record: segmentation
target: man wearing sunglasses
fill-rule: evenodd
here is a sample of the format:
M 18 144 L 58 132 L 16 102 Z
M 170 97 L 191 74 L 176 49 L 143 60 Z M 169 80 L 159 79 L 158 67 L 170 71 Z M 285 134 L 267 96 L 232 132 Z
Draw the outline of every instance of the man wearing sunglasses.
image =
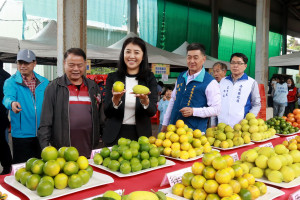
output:
M 36 56 L 31 50 L 23 49 L 18 52 L 17 57 L 17 63 L 18 71 L 8 79 L 5 81 L 3 89 L 4 93 L 3 104 L 6 108 L 10 110 L 11 124 L 11 130 L 13 149 L 13 164 L 17 163 L 26 162 L 29 158 L 34 157 L 40 158 L 41 151 L 38 139 L 37 138 L 37 131 L 39 126 L 43 100 L 44 96 L 44 92 L 49 82 L 46 78 L 41 76 L 33 71 L 36 64 Z
M 221 80 L 220 84 L 221 96 L 222 100 L 221 102 L 222 106 L 220 115 L 218 117 L 218 122 L 228 124 L 233 127 L 233 126 L 241 121 L 245 117 L 247 113 L 253 113 L 256 117 L 259 112 L 261 107 L 259 90 L 257 82 L 252 78 L 248 76 L 244 72 L 247 67 L 248 58 L 244 54 L 240 53 L 235 53 L 231 55 L 230 62 L 230 66 L 231 74 Z

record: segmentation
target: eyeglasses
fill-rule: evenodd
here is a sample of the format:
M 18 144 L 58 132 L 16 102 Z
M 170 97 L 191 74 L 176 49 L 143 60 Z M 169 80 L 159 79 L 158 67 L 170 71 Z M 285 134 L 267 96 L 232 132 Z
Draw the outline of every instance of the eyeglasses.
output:
M 236 62 L 230 62 L 231 65 L 237 65 L 241 66 L 242 65 L 246 63 Z

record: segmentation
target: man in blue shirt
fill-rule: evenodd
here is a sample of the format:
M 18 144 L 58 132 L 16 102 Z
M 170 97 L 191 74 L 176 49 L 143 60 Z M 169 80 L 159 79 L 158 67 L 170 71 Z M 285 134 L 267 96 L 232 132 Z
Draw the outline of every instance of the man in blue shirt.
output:
M 37 132 L 39 125 L 41 112 L 45 89 L 49 82 L 48 80 L 33 71 L 36 64 L 36 56 L 31 50 L 23 49 L 18 52 L 17 57 L 17 63 L 18 71 L 8 79 L 5 82 L 3 87 L 4 91 L 3 105 L 10 110 L 11 124 L 11 131 L 13 147 L 13 164 L 25 162 L 31 157 L 35 157 L 39 158 L 41 152 L 39 142 L 37 138 Z

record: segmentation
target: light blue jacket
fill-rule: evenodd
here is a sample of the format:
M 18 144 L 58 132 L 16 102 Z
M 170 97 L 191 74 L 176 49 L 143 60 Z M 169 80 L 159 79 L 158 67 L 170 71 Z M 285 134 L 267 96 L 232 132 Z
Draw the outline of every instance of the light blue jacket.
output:
M 288 88 L 287 83 L 279 84 L 281 83 L 276 83 L 275 90 L 273 98 L 273 101 L 280 104 L 287 104 L 288 100 L 287 101 Z
M 160 117 L 159 121 L 160 119 L 160 124 L 164 123 L 163 122 L 164 116 L 166 112 L 167 108 L 169 104 L 169 100 L 165 100 L 165 102 L 162 98 L 159 102 L 158 107 L 159 112 L 160 110 Z
M 44 92 L 49 82 L 47 79 L 34 72 L 34 74 L 37 79 L 37 83 L 35 91 L 35 98 L 29 88 L 23 83 L 23 80 L 20 72 L 18 70 L 15 74 L 5 81 L 3 89 L 4 95 L 3 102 L 2 102 L 5 107 L 10 110 L 11 124 L 11 131 L 12 137 L 20 138 L 37 137 L 37 130 L 39 126 L 42 107 L 44 96 Z M 22 110 L 17 114 L 12 111 L 11 103 L 15 101 L 19 102 Z

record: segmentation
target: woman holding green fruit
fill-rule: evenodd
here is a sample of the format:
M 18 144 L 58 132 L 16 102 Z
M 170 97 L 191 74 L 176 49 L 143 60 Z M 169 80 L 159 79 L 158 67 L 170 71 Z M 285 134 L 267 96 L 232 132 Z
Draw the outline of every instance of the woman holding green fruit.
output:
M 156 106 L 157 100 L 157 83 L 153 74 L 149 68 L 147 51 L 145 43 L 143 40 L 137 37 L 132 37 L 125 40 L 120 55 L 117 71 L 109 74 L 107 78 L 106 87 L 106 93 L 104 105 L 104 111 L 107 118 L 103 135 L 103 140 L 106 146 L 111 146 L 117 143 L 118 139 L 122 137 L 137 141 L 140 136 L 145 136 L 149 137 L 152 135 L 151 122 L 151 117 L 155 115 L 157 110 Z

